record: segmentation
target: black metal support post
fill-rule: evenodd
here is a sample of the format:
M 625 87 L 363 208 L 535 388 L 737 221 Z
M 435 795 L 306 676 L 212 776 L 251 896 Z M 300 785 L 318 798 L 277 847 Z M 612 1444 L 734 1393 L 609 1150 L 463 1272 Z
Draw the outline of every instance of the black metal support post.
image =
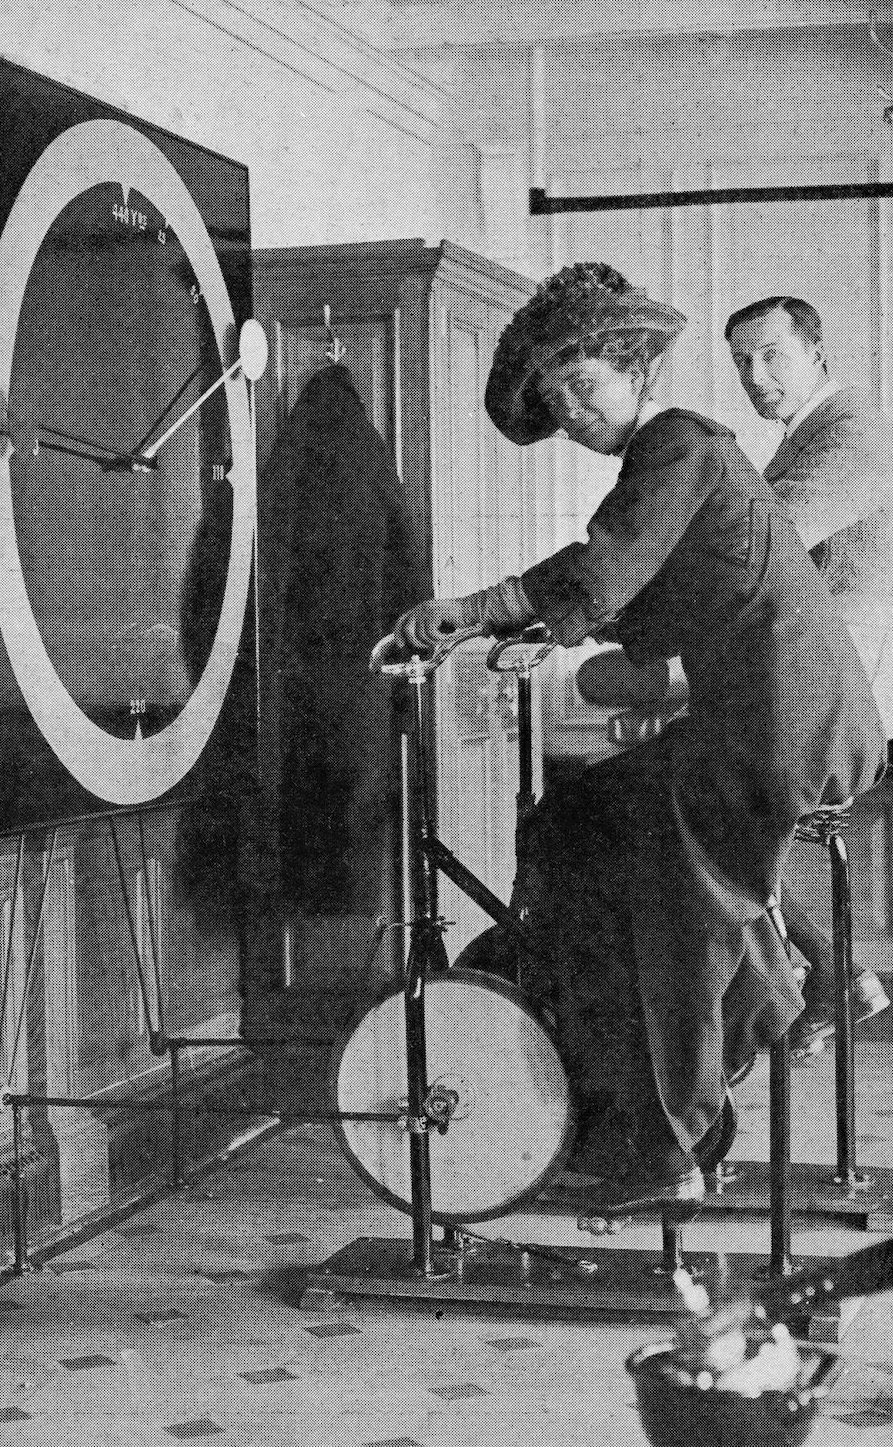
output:
M 410 855 L 414 862 L 413 895 L 413 915 L 404 993 L 405 997 L 409 1150 L 413 1233 L 413 1270 L 425 1278 L 433 1273 L 430 1164 L 428 1122 L 423 1104 L 427 1093 L 424 1000 L 425 977 L 438 946 L 446 965 L 442 935 L 437 917 L 437 870 L 424 846 L 434 833 L 426 743 L 428 723 L 425 695 L 426 676 L 420 668 L 411 679 L 413 696 L 414 768 L 410 826 Z
M 528 881 L 531 862 L 531 836 L 536 807 L 536 799 L 533 787 L 533 736 L 532 669 L 528 666 L 517 670 L 519 787 L 516 797 L 516 809 L 514 839 L 515 847 L 515 877 L 512 894 L 513 910 L 525 931 L 530 931 L 530 910 Z M 520 988 L 524 979 L 521 950 L 532 953 L 531 944 L 525 945 L 516 938 L 516 965 L 515 982 Z
M 854 1054 L 852 994 L 852 909 L 848 853 L 845 841 L 840 833 L 834 833 L 828 841 L 832 873 L 833 909 L 833 948 L 835 979 L 835 1021 L 836 1025 L 835 1062 L 837 1181 L 846 1187 L 854 1187 L 859 1183 L 854 1160 L 855 1142 Z
M 413 776 L 411 794 L 410 853 L 416 855 L 416 876 L 413 882 L 414 918 L 437 918 L 437 877 L 436 868 L 425 846 L 436 837 L 429 771 L 427 736 L 429 725 L 425 691 L 427 680 L 425 673 L 421 669 L 411 677 L 413 712 Z
M 184 1183 L 182 1153 L 182 1121 L 180 1079 L 180 1051 L 177 1045 L 169 1043 L 170 1063 L 171 1107 L 170 1136 L 171 1148 L 171 1173 L 172 1185 L 175 1190 L 181 1189 Z
M 22 1173 L 21 1128 L 21 1107 L 14 1099 L 11 1103 L 13 1118 L 14 1189 L 13 1195 L 14 1225 L 14 1268 L 17 1275 L 26 1272 L 28 1264 L 27 1231 L 27 1202 Z
M 772 1047 L 770 1054 L 770 1271 L 773 1275 L 788 1275 L 792 1271 L 791 1250 L 791 1200 L 790 1177 L 791 1139 L 790 1114 L 790 1041 L 786 1032 Z
M 661 1270 L 670 1275 L 684 1266 L 681 1231 L 679 1223 L 665 1213 L 662 1217 L 662 1257 Z
M 791 1057 L 789 1036 L 787 1032 L 770 1048 L 770 1275 L 789 1275 L 793 1269 L 791 1258 L 791 1102 L 790 1085 Z M 790 957 L 790 943 L 778 903 L 772 896 L 767 904 L 767 912 Z
M 425 949 L 420 932 L 415 935 L 410 948 L 405 989 L 407 1052 L 407 1082 L 408 1098 L 407 1121 L 409 1139 L 413 1234 L 413 1262 L 415 1270 L 425 1277 L 432 1273 L 432 1241 L 430 1157 L 427 1119 L 424 1110 L 424 1102 L 427 1091 L 426 1072 L 424 1014 Z
M 517 798 L 517 822 L 526 821 L 535 806 L 533 788 L 532 681 L 530 671 L 517 673 L 518 705 L 519 788 Z

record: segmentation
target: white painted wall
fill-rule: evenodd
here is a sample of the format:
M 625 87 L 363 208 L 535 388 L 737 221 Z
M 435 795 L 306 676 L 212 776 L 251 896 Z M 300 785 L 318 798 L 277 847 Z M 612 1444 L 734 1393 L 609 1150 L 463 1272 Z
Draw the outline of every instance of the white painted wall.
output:
M 433 202 L 431 133 L 441 91 L 396 56 L 389 57 L 336 21 L 298 3 L 273 0 L 63 0 L 18 0 L 9 9 L 1 43 L 3 57 L 56 79 L 247 164 L 250 170 L 253 242 L 258 247 L 419 235 L 433 239 L 437 226 Z
M 528 189 L 536 184 L 554 195 L 606 195 L 708 188 L 893 179 L 893 127 L 884 123 L 879 84 L 893 94 L 893 60 L 872 45 L 864 17 L 857 25 L 788 26 L 696 35 L 665 25 L 664 33 L 507 43 L 413 51 L 413 58 L 451 82 L 439 141 L 444 158 L 462 157 L 440 199 L 444 235 L 460 234 L 464 244 L 537 279 L 575 260 L 604 259 L 684 310 L 691 320 L 674 348 L 662 398 L 719 416 L 735 429 L 744 448 L 761 466 L 778 444 L 777 429 L 759 420 L 740 389 L 722 334 L 730 311 L 761 296 L 789 290 L 815 303 L 823 318 L 832 362 L 890 406 L 893 401 L 893 295 L 891 291 L 891 202 L 867 202 L 636 210 L 531 218 Z M 585 523 L 616 476 L 616 464 L 559 446 L 555 484 L 535 500 L 544 537 L 552 519 L 559 544 L 583 535 Z M 562 653 L 546 691 L 546 735 L 576 710 L 571 675 L 579 659 Z M 893 25 L 885 19 L 881 35 L 893 47 Z
M 565 259 L 568 229 L 582 222 L 529 218 L 528 187 L 542 184 L 556 194 L 645 190 L 655 177 L 763 165 L 767 179 L 781 185 L 797 178 L 802 164 L 844 157 L 854 179 L 872 179 L 893 161 L 893 127 L 884 124 L 879 83 L 893 93 L 893 60 L 872 46 L 866 25 L 694 35 L 680 31 L 519 46 L 493 43 L 476 48 L 415 49 L 412 60 L 449 85 L 439 144 L 445 154 L 466 150 L 465 187 L 456 184 L 441 198 L 443 234 L 461 232 L 494 259 L 541 277 Z M 881 33 L 893 48 L 893 20 Z M 477 217 L 468 199 L 480 191 Z
M 890 202 L 776 204 L 580 213 L 536 219 L 529 215 L 529 187 L 542 185 L 550 195 L 608 195 L 738 186 L 866 182 L 893 179 L 893 126 L 885 123 L 880 85 L 893 94 L 893 56 L 880 53 L 863 24 L 697 35 L 678 32 L 568 41 L 518 48 L 505 45 L 413 53 L 442 77 L 451 66 L 450 94 L 439 141 L 445 158 L 462 153 L 464 164 L 440 198 L 444 234 L 460 233 L 464 244 L 537 279 L 574 260 L 605 259 L 684 310 L 691 323 L 674 349 L 668 382 L 674 399 L 717 415 L 734 427 L 756 462 L 763 463 L 778 440 L 754 415 L 739 389 L 721 334 L 730 311 L 766 294 L 788 290 L 813 302 L 823 315 L 830 353 L 843 373 L 893 408 L 893 303 L 889 262 L 893 224 Z M 580 482 L 578 517 L 588 516 L 593 488 Z M 882 27 L 881 36 L 893 48 L 892 25 Z

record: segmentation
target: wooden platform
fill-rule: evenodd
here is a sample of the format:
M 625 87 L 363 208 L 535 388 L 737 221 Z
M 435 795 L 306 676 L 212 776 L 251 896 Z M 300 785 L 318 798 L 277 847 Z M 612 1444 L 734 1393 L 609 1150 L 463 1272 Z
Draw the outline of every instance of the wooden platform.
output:
M 316 1307 L 333 1296 L 400 1299 L 441 1304 L 495 1306 L 574 1317 L 603 1313 L 661 1318 L 680 1314 L 680 1299 L 659 1253 L 611 1247 L 557 1248 L 499 1242 L 469 1242 L 454 1251 L 435 1246 L 432 1276 L 423 1277 L 414 1270 L 410 1239 L 361 1237 L 310 1271 L 301 1307 Z M 719 1254 L 694 1250 L 685 1254 L 685 1267 L 707 1287 L 712 1299 L 744 1290 L 766 1277 L 767 1257 L 741 1253 Z M 835 1345 L 853 1320 L 862 1303 L 851 1299 L 844 1310 L 833 1308 L 794 1324 L 795 1334 L 806 1340 Z
M 835 1182 L 833 1167 L 808 1163 L 793 1163 L 791 1170 L 792 1213 L 796 1216 L 839 1221 L 854 1229 L 883 1233 L 893 1231 L 893 1170 L 877 1168 L 867 1171 L 863 1182 L 852 1188 L 845 1188 Z M 726 1162 L 724 1177 L 709 1176 L 703 1210 L 707 1214 L 730 1213 L 769 1215 L 769 1162 Z M 538 1198 L 533 1210 L 575 1215 L 586 1205 L 593 1189 L 583 1176 L 563 1173 Z

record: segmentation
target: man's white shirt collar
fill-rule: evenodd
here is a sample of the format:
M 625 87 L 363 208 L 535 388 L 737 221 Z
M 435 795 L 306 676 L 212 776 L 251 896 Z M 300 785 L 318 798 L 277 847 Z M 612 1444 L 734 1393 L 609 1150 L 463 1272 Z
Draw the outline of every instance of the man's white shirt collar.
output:
M 786 425 L 785 430 L 785 437 L 789 438 L 796 429 L 815 409 L 839 390 L 841 385 L 838 381 L 829 378 L 792 417 Z

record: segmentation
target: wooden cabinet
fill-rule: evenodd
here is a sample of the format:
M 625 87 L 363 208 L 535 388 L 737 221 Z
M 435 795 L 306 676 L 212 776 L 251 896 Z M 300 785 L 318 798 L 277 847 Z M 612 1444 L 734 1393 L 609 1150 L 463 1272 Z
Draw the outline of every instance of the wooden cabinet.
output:
M 330 307 L 332 328 L 347 350 L 342 364 L 349 369 L 369 417 L 392 451 L 409 526 L 404 607 L 431 595 L 447 597 L 470 592 L 530 565 L 544 549 L 538 499 L 554 495 L 552 448 L 519 449 L 503 439 L 483 412 L 483 393 L 495 345 L 503 327 L 534 290 L 531 282 L 446 243 L 432 249 L 417 239 L 385 243 L 263 251 L 255 254 L 255 309 L 271 345 L 271 365 L 257 386 L 261 607 L 265 607 L 264 469 L 279 433 L 307 382 L 327 366 L 324 308 Z M 517 787 L 516 713 L 513 685 L 487 673 L 483 644 L 462 649 L 440 672 L 435 683 L 435 790 L 440 836 L 504 901 L 509 899 L 514 871 L 514 798 Z M 451 959 L 488 922 L 477 907 L 441 878 L 440 909 L 454 923 L 446 939 Z M 365 848 L 398 855 L 382 861 L 382 875 L 394 882 L 392 908 L 406 919 L 405 861 L 400 840 L 367 839 Z M 535 759 L 539 787 L 539 714 L 536 710 Z

